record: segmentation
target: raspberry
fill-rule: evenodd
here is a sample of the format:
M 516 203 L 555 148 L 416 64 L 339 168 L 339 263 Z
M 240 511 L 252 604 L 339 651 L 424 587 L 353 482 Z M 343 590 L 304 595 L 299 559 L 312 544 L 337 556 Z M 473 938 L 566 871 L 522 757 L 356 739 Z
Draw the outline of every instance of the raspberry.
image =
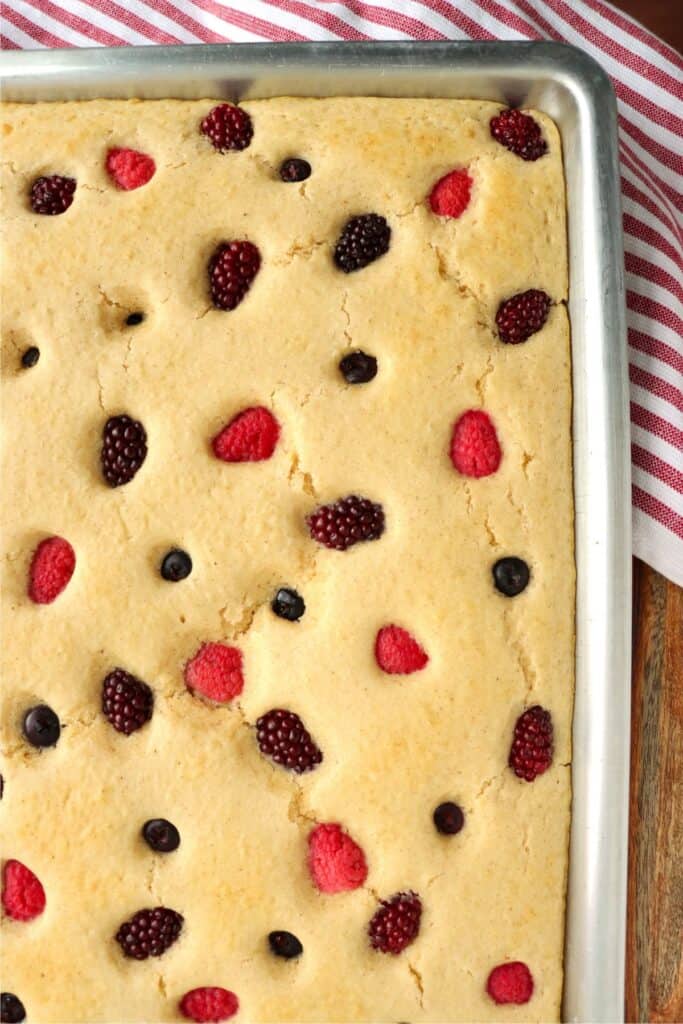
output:
M 154 159 L 148 155 L 128 148 L 114 148 L 109 150 L 106 159 L 106 169 L 112 179 L 121 190 L 132 190 L 138 188 L 149 182 L 155 173 L 156 167 Z
M 258 745 L 261 752 L 277 764 L 298 774 L 313 770 L 323 759 L 323 755 L 298 715 L 286 709 L 272 709 L 259 718 L 256 724 Z
M 251 462 L 267 460 L 272 456 L 280 436 L 280 427 L 278 422 L 270 411 L 263 407 L 253 407 L 244 410 L 236 415 L 211 442 L 216 457 L 226 462 Z
M 387 252 L 390 244 L 391 230 L 384 217 L 374 213 L 352 217 L 344 227 L 335 246 L 334 261 L 337 267 L 346 273 L 352 272 L 363 268 L 376 260 Z
M 319 543 L 331 549 L 342 551 L 359 542 L 376 540 L 383 534 L 385 527 L 385 518 L 382 505 L 356 495 L 350 495 L 335 502 L 318 508 L 306 518 L 310 536 Z
M 243 659 L 241 651 L 237 648 L 218 643 L 204 643 L 185 667 L 184 674 L 185 683 L 190 690 L 217 702 L 228 702 L 242 693 L 244 684 L 242 665 Z
M 111 487 L 117 487 L 126 484 L 133 479 L 144 462 L 147 454 L 147 436 L 144 426 L 138 421 L 131 419 L 126 413 L 108 419 L 103 429 L 101 456 L 101 465 L 104 478 Z
M 453 218 L 460 217 L 469 204 L 473 180 L 466 169 L 462 168 L 451 171 L 439 180 L 433 187 L 429 197 L 429 201 L 432 211 L 438 215 Z
M 236 1014 L 239 1008 L 239 1000 L 233 992 L 220 987 L 200 987 L 187 992 L 179 1003 L 180 1012 L 188 1019 L 197 1022 L 221 1022 L 229 1019 Z
M 63 591 L 71 579 L 75 568 L 76 556 L 71 544 L 63 538 L 55 536 L 44 539 L 39 543 L 34 552 L 30 566 L 28 595 L 36 604 L 51 604 Z
M 534 988 L 533 978 L 527 965 L 522 962 L 510 962 L 498 965 L 490 972 L 486 986 L 487 993 L 498 1004 L 525 1004 L 531 999 Z
M 329 823 L 316 826 L 308 836 L 308 866 L 314 884 L 321 892 L 334 893 L 356 889 L 363 885 L 367 877 L 368 870 L 363 850 L 338 824 Z
M 534 781 L 537 776 L 542 774 L 551 766 L 553 754 L 553 728 L 551 713 L 537 704 L 523 711 L 516 722 L 508 762 L 509 766 L 518 777 L 530 782 Z
M 550 297 L 542 290 L 532 289 L 514 295 L 501 303 L 496 314 L 496 324 L 500 338 L 504 343 L 517 344 L 525 341 L 544 326 L 547 318 L 551 303 Z
M 489 416 L 481 410 L 469 410 L 462 414 L 454 424 L 450 448 L 450 457 L 454 467 L 459 473 L 470 477 L 479 478 L 494 474 L 499 467 L 502 455 L 495 428 Z
M 375 645 L 375 655 L 377 663 L 382 670 L 389 674 L 408 674 L 422 670 L 427 664 L 430 659 L 422 647 L 408 631 L 396 625 L 390 625 L 380 629 L 377 635 Z
M 160 906 L 155 908 L 146 908 L 138 911 L 120 926 L 115 936 L 125 956 L 139 960 L 144 960 L 151 956 L 161 956 L 178 938 L 182 929 L 184 920 L 182 915 L 171 909 Z
M 234 310 L 245 297 L 260 267 L 261 259 L 259 249 L 252 243 L 245 240 L 238 240 L 219 244 L 209 262 L 208 269 L 212 302 L 215 307 L 222 310 Z
M 208 137 L 215 149 L 222 153 L 232 150 L 242 150 L 248 147 L 253 137 L 253 126 L 249 114 L 241 108 L 230 104 L 219 104 L 211 110 L 201 122 L 201 133 Z
M 419 933 L 422 910 L 421 898 L 414 891 L 398 892 L 388 900 L 381 901 L 380 908 L 376 911 L 369 924 L 368 931 L 371 947 L 382 952 L 397 955 L 413 942 Z
M 34 212 L 44 215 L 58 215 L 64 213 L 72 204 L 76 187 L 76 179 L 55 174 L 48 176 L 41 176 L 33 182 L 30 193 L 30 205 Z
M 490 133 L 495 140 L 512 152 L 526 161 L 535 161 L 547 152 L 547 144 L 541 133 L 540 126 L 532 117 L 515 109 L 504 109 L 490 120 Z
M 2 904 L 7 915 L 11 918 L 18 921 L 29 921 L 41 914 L 45 908 L 46 902 L 45 892 L 41 883 L 34 873 L 18 860 L 8 860 L 4 866 L 3 877 Z
M 104 678 L 102 689 L 102 710 L 109 723 L 119 732 L 129 735 L 144 726 L 152 716 L 154 700 L 153 692 L 148 685 L 121 668 L 116 668 Z

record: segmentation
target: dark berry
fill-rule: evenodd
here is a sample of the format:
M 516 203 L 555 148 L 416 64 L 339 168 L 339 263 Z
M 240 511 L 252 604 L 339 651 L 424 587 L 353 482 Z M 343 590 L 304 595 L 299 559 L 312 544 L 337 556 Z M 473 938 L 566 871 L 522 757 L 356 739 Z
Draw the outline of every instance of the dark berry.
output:
M 184 920 L 182 915 L 171 909 L 160 906 L 155 908 L 141 909 L 121 925 L 115 936 L 125 956 L 139 960 L 144 960 L 151 956 L 161 956 L 178 938 L 182 929 Z
M 517 557 L 509 556 L 499 560 L 494 564 L 492 571 L 495 587 L 502 594 L 508 597 L 513 597 L 518 595 L 527 587 L 530 577 L 529 567 L 525 561 Z
M 171 549 L 164 557 L 161 564 L 160 571 L 163 578 L 168 581 L 175 582 L 181 581 L 189 576 L 192 571 L 193 564 L 190 555 L 182 549 Z
M 153 851 L 164 853 L 175 851 L 180 846 L 180 835 L 177 828 L 169 821 L 165 819 L 149 819 L 142 828 L 142 836 Z
M 209 138 L 214 148 L 222 153 L 232 150 L 242 150 L 248 147 L 253 137 L 253 126 L 249 114 L 241 108 L 230 104 L 220 104 L 213 108 L 201 123 L 201 132 Z
M 515 725 L 508 763 L 510 767 L 518 777 L 530 783 L 551 766 L 553 755 L 553 726 L 550 712 L 538 705 L 534 705 L 523 712 L 519 717 Z
M 59 716 L 48 706 L 43 704 L 31 708 L 25 713 L 23 721 L 23 731 L 26 738 L 32 746 L 41 748 L 55 746 L 60 738 L 61 726 Z
M 4 778 L 2 774 L 0 774 L 0 800 L 1 800 L 4 794 Z
M 279 765 L 298 774 L 313 770 L 323 759 L 323 755 L 298 715 L 291 711 L 283 709 L 272 709 L 258 719 L 256 725 L 258 746 L 263 754 Z
M 125 322 L 126 326 L 136 326 L 143 322 L 144 318 L 145 318 L 143 312 L 131 312 L 126 318 Z
M 280 167 L 280 176 L 282 181 L 290 183 L 300 182 L 310 177 L 312 169 L 309 162 L 300 158 L 290 158 L 283 161 Z
M 289 621 L 298 621 L 303 615 L 305 611 L 305 603 L 303 598 L 299 595 L 297 591 L 289 588 L 280 588 L 277 592 L 271 604 L 271 608 L 275 615 Z
M 435 827 L 441 834 L 448 835 L 454 835 L 462 830 L 464 823 L 464 815 L 462 809 L 456 804 L 452 802 L 444 802 L 436 807 L 433 813 L 433 819 Z
M 551 304 L 551 299 L 544 291 L 533 289 L 514 295 L 500 304 L 495 318 L 499 336 L 504 343 L 517 344 L 525 341 L 542 328 L 546 321 Z
M 365 267 L 376 260 L 387 252 L 390 244 L 391 230 L 384 217 L 374 213 L 352 217 L 344 227 L 335 246 L 334 259 L 336 266 L 347 274 Z
M 34 212 L 44 215 L 59 215 L 66 211 L 72 204 L 76 187 L 75 179 L 58 175 L 40 176 L 33 183 L 30 194 L 30 203 Z
M 357 351 L 349 354 L 342 358 L 339 364 L 339 368 L 347 383 L 352 384 L 366 383 L 372 380 L 377 374 L 377 358 L 362 351 Z
M 385 526 L 385 518 L 382 505 L 356 495 L 350 495 L 333 503 L 321 506 L 308 516 L 306 521 L 311 537 L 318 542 L 329 548 L 343 551 L 357 542 L 377 540 L 383 533 Z
M 148 685 L 121 668 L 116 668 L 105 677 L 102 688 L 102 710 L 109 723 L 119 732 L 129 735 L 144 726 L 152 716 L 154 700 L 153 692 Z
M 297 937 L 286 931 L 272 931 L 268 936 L 268 940 L 271 951 L 275 955 L 287 959 L 292 959 L 301 955 L 303 951 L 303 946 Z
M 35 346 L 29 346 L 23 353 L 21 359 L 22 366 L 25 368 L 31 368 L 38 363 L 40 356 L 40 350 Z
M 147 436 L 143 424 L 124 414 L 108 418 L 104 427 L 102 437 L 101 464 L 104 478 L 111 487 L 124 485 L 133 479 L 145 460 L 147 453 Z
M 530 116 L 516 109 L 504 109 L 490 120 L 490 133 L 495 140 L 512 152 L 526 161 L 535 161 L 547 152 L 547 144 L 541 133 L 541 129 L 538 123 Z
M 0 1021 L 4 1024 L 18 1024 L 25 1020 L 26 1014 L 24 1006 L 20 999 L 16 995 L 6 992 L 2 992 L 0 996 Z
M 260 267 L 261 259 L 259 250 L 252 242 L 240 240 L 220 244 L 215 251 L 209 263 L 208 268 L 211 296 L 213 304 L 216 308 L 223 310 L 233 310 L 245 297 Z
M 421 899 L 414 891 L 398 892 L 388 900 L 383 901 L 369 923 L 368 932 L 372 948 L 387 953 L 398 954 L 414 941 L 419 932 L 422 909 Z

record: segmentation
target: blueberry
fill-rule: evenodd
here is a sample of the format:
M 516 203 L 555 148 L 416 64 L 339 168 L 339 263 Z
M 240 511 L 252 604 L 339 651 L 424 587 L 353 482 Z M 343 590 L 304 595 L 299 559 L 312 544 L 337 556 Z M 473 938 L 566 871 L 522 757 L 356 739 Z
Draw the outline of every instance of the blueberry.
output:
M 510 556 L 499 560 L 494 564 L 492 571 L 495 587 L 499 592 L 508 597 L 518 596 L 527 586 L 530 578 L 530 571 L 526 562 L 518 557 Z
M 349 354 L 342 358 L 339 364 L 339 368 L 347 383 L 352 384 L 366 383 L 372 380 L 377 374 L 377 360 L 374 356 L 367 354 L 362 351 L 357 351 Z
M 464 823 L 464 815 L 462 809 L 456 804 L 452 802 L 445 802 L 436 807 L 433 813 L 433 820 L 436 828 L 441 834 L 448 835 L 454 835 L 462 830 Z
M 0 1021 L 4 1024 L 18 1024 L 25 1020 L 26 1015 L 24 1006 L 20 999 L 14 994 L 7 992 L 0 993 Z
M 165 819 L 149 819 L 142 828 L 142 836 L 152 850 L 162 853 L 167 853 L 176 850 L 180 844 L 180 835 L 177 828 L 169 821 Z
M 280 588 L 277 592 L 271 604 L 272 611 L 278 616 L 289 621 L 298 621 L 303 615 L 305 611 L 305 603 L 303 599 L 296 590 L 288 588 Z
M 50 747 L 56 745 L 60 737 L 61 725 L 57 715 L 48 705 L 38 705 L 31 708 L 25 713 L 23 721 L 23 733 L 30 744 L 36 747 Z
M 270 948 L 274 955 L 287 959 L 291 959 L 300 956 L 303 951 L 303 946 L 296 936 L 286 931 L 273 931 L 268 936 L 268 940 Z
M 143 322 L 144 318 L 145 318 L 143 312 L 131 312 L 126 318 L 125 322 L 126 326 L 136 326 Z
M 288 158 L 281 163 L 280 170 L 280 176 L 282 181 L 290 183 L 303 181 L 310 177 L 312 169 L 309 162 L 300 158 Z
M 40 356 L 40 351 L 38 347 L 34 346 L 29 346 L 23 353 L 21 359 L 22 366 L 25 368 L 31 368 L 35 366 L 39 360 Z
M 181 581 L 189 576 L 192 570 L 193 564 L 190 555 L 182 549 L 171 549 L 164 557 L 161 564 L 160 571 L 163 578 L 168 581 L 175 582 Z

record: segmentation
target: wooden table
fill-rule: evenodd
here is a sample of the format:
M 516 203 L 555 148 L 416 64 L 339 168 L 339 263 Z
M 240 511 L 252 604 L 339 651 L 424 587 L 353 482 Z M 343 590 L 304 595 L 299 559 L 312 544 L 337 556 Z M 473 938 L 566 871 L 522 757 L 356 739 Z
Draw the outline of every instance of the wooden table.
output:
M 683 591 L 642 563 L 634 559 L 632 741 L 630 816 L 629 912 L 627 934 L 626 1021 L 683 1023 Z M 679 0 L 612 0 L 678 50 L 683 52 L 683 3 Z

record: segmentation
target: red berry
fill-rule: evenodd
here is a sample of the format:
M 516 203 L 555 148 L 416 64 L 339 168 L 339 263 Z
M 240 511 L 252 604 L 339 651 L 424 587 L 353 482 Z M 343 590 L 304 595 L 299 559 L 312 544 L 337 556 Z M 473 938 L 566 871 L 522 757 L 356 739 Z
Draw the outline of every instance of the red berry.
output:
M 311 537 L 328 548 L 342 551 L 359 542 L 376 540 L 383 534 L 385 526 L 385 516 L 381 505 L 356 495 L 350 495 L 333 503 L 321 506 L 308 516 L 306 521 Z
M 510 962 L 498 965 L 490 972 L 486 986 L 487 993 L 498 1004 L 525 1004 L 531 999 L 534 988 L 533 978 L 527 965 L 522 962 Z
M 182 929 L 184 920 L 182 915 L 170 908 L 161 906 L 154 908 L 146 908 L 138 911 L 129 919 L 123 922 L 115 936 L 125 956 L 139 960 L 144 960 L 151 956 L 161 956 L 178 938 Z
M 450 448 L 450 457 L 455 469 L 463 475 L 476 478 L 485 477 L 496 472 L 501 462 L 502 454 L 495 427 L 487 414 L 480 410 L 469 410 L 461 415 L 454 425 Z
M 126 148 L 114 148 L 109 150 L 106 159 L 106 168 L 110 176 L 119 188 L 126 190 L 133 190 L 146 184 L 154 175 L 156 168 L 154 159 L 147 154 Z
M 201 132 L 209 138 L 215 149 L 222 153 L 232 150 L 242 150 L 248 147 L 253 137 L 253 126 L 249 114 L 241 108 L 230 104 L 220 104 L 213 108 L 201 123 Z
M 220 432 L 213 440 L 212 447 L 217 458 L 227 462 L 251 462 L 267 460 L 272 456 L 278 441 L 280 433 L 279 423 L 270 411 L 263 407 L 253 407 L 244 410 L 236 415 Z
M 261 259 L 259 249 L 252 243 L 245 240 L 239 240 L 219 244 L 208 265 L 209 280 L 212 300 L 215 307 L 222 310 L 233 310 L 245 297 L 260 267 Z
M 490 133 L 495 140 L 525 161 L 535 161 L 547 152 L 547 144 L 541 133 L 541 129 L 537 122 L 530 116 L 516 109 L 504 109 L 490 120 Z
M 185 667 L 184 678 L 189 689 L 216 702 L 227 702 L 242 694 L 244 683 L 242 665 L 243 659 L 241 651 L 237 648 L 219 643 L 204 643 Z
M 277 708 L 269 711 L 258 719 L 256 725 L 258 746 L 261 752 L 277 764 L 298 774 L 313 770 L 323 759 L 323 755 L 298 715 L 292 711 Z
M 466 169 L 460 168 L 450 172 L 440 179 L 433 187 L 429 197 L 430 206 L 433 212 L 439 215 L 454 218 L 460 217 L 469 204 L 473 180 Z
M 395 625 L 389 625 L 380 629 L 377 635 L 375 645 L 375 655 L 377 663 L 384 672 L 391 674 L 408 674 L 421 670 L 427 665 L 429 658 L 423 648 L 407 630 Z
M 334 893 L 356 889 L 363 885 L 367 877 L 368 870 L 363 850 L 342 828 L 339 824 L 318 824 L 310 833 L 308 839 L 308 866 L 314 884 L 321 892 Z
M 386 953 L 398 954 L 414 941 L 419 932 L 422 909 L 420 897 L 411 891 L 397 893 L 388 900 L 382 901 L 380 907 L 375 913 L 369 924 L 368 930 L 371 947 Z
M 44 215 L 58 215 L 64 213 L 72 204 L 76 187 L 76 179 L 55 174 L 48 176 L 41 176 L 33 182 L 30 194 L 30 204 L 34 212 Z
M 529 337 L 540 330 L 546 321 L 551 304 L 551 299 L 544 291 L 533 289 L 514 295 L 500 304 L 496 316 L 496 324 L 500 338 L 505 343 L 516 344 L 526 341 Z
M 54 536 L 40 542 L 34 552 L 30 565 L 28 595 L 36 604 L 51 604 L 63 591 L 71 579 L 75 568 L 76 556 L 71 544 L 63 538 Z
M 45 908 L 46 902 L 45 892 L 41 883 L 34 873 L 18 860 L 9 860 L 4 864 L 3 879 L 2 902 L 6 914 L 11 918 L 18 921 L 29 921 L 41 914 Z
M 120 667 L 115 669 L 104 678 L 102 690 L 102 711 L 109 723 L 119 732 L 127 736 L 143 727 L 152 717 L 154 700 L 153 692 L 148 685 Z
M 542 774 L 551 766 L 553 755 L 553 726 L 550 712 L 538 705 L 534 705 L 523 712 L 519 717 L 515 725 L 508 763 L 517 776 L 529 782 L 534 781 L 537 776 Z
M 180 1001 L 179 1006 L 181 1012 L 187 1019 L 197 1022 L 220 1022 L 227 1020 L 236 1014 L 239 1008 L 239 999 L 233 992 L 220 987 L 200 987 L 187 992 Z

